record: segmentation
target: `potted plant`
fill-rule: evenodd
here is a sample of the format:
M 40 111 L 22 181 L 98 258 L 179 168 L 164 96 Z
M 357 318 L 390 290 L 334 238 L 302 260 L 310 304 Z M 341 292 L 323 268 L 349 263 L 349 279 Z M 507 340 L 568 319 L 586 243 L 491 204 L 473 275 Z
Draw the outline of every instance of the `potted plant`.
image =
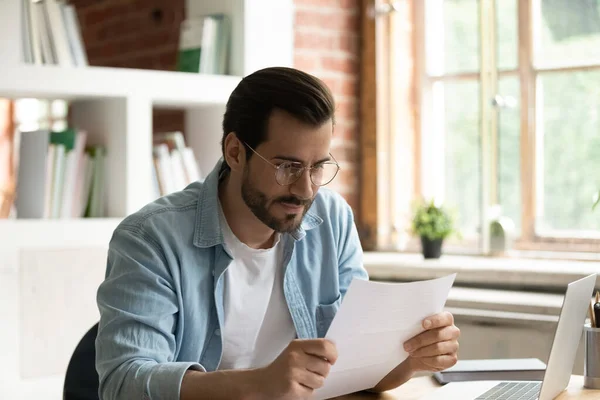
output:
M 423 257 L 427 259 L 436 259 L 441 256 L 443 241 L 449 236 L 455 232 L 454 227 L 454 220 L 449 212 L 446 208 L 436 205 L 432 199 L 431 201 L 417 204 L 412 221 L 412 230 L 413 234 L 419 236 L 421 240 Z

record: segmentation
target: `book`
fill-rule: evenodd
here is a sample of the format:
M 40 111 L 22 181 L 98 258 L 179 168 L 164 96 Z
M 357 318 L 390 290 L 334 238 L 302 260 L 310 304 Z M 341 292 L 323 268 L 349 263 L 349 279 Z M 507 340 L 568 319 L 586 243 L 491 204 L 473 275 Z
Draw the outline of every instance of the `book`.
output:
M 204 18 L 184 20 L 181 25 L 181 32 L 177 64 L 177 70 L 183 72 L 200 72 L 200 66 L 201 56 L 203 52 L 202 49 L 204 25 Z
M 75 7 L 64 0 L 20 0 L 22 4 L 21 38 L 22 56 L 23 61 L 28 64 L 52 64 L 69 67 L 75 66 L 79 67 L 88 65 L 87 56 Z
M 155 189 L 157 186 L 159 196 L 165 195 L 183 189 L 191 183 L 201 179 L 201 174 L 193 150 L 187 146 L 182 132 L 178 131 L 173 132 L 155 133 L 153 137 L 153 154 L 154 172 L 156 180 Z
M 50 132 L 45 130 L 30 132 L 23 132 L 20 139 L 18 176 L 17 181 L 17 190 L 15 203 L 17 212 L 17 218 L 21 219 L 30 218 L 44 218 L 45 204 L 45 192 L 46 188 L 45 184 Z
M 225 74 L 229 72 L 228 69 L 230 42 L 230 24 L 229 17 L 224 14 L 219 13 L 208 15 L 188 18 L 181 23 L 179 44 L 177 62 L 177 70 L 183 72 L 190 72 L 212 74 Z
M 441 384 L 452 382 L 491 380 L 538 381 L 542 381 L 546 370 L 546 364 L 537 358 L 520 358 L 518 359 L 492 359 L 470 360 L 459 360 L 454 366 L 443 371 L 434 373 L 434 378 Z

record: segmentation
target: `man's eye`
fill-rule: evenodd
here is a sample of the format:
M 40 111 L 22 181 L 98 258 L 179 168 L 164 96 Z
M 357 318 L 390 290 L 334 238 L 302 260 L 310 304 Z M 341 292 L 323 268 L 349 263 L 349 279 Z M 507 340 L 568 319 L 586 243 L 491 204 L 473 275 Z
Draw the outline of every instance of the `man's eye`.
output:
M 286 162 L 279 165 L 283 168 L 290 169 L 296 169 L 300 167 L 297 163 Z
M 303 169 L 302 166 L 295 163 L 290 163 L 288 164 L 283 164 L 283 167 L 286 172 L 290 174 L 297 175 Z

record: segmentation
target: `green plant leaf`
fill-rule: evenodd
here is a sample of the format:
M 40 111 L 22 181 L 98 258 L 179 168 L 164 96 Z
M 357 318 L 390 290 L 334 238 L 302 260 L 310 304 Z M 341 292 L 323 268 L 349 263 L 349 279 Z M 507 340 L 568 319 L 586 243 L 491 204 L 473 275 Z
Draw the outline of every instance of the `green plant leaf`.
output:
M 594 201 L 592 208 L 593 211 L 599 203 L 600 205 L 600 191 L 597 192 L 595 196 Z
M 430 240 L 443 239 L 456 232 L 454 226 L 454 219 L 447 209 L 441 206 L 436 206 L 434 202 L 430 201 L 431 202 L 422 202 L 415 205 L 414 210 L 414 215 L 412 221 L 412 230 L 413 234 L 430 239 Z

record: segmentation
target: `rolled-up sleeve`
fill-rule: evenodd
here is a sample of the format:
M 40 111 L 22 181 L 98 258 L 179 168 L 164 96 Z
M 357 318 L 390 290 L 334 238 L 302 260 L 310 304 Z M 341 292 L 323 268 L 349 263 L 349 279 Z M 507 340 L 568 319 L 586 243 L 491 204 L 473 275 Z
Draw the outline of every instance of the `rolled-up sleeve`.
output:
M 97 302 L 100 313 L 99 327 L 96 342 L 96 366 L 99 376 L 99 395 L 101 400 L 142 399 L 178 400 L 183 376 L 188 369 L 205 370 L 198 362 L 174 362 L 177 347 L 175 334 L 176 318 L 179 307 L 170 270 L 158 243 L 142 231 L 134 227 L 120 226 L 115 232 L 109 246 L 106 278 L 97 291 Z

